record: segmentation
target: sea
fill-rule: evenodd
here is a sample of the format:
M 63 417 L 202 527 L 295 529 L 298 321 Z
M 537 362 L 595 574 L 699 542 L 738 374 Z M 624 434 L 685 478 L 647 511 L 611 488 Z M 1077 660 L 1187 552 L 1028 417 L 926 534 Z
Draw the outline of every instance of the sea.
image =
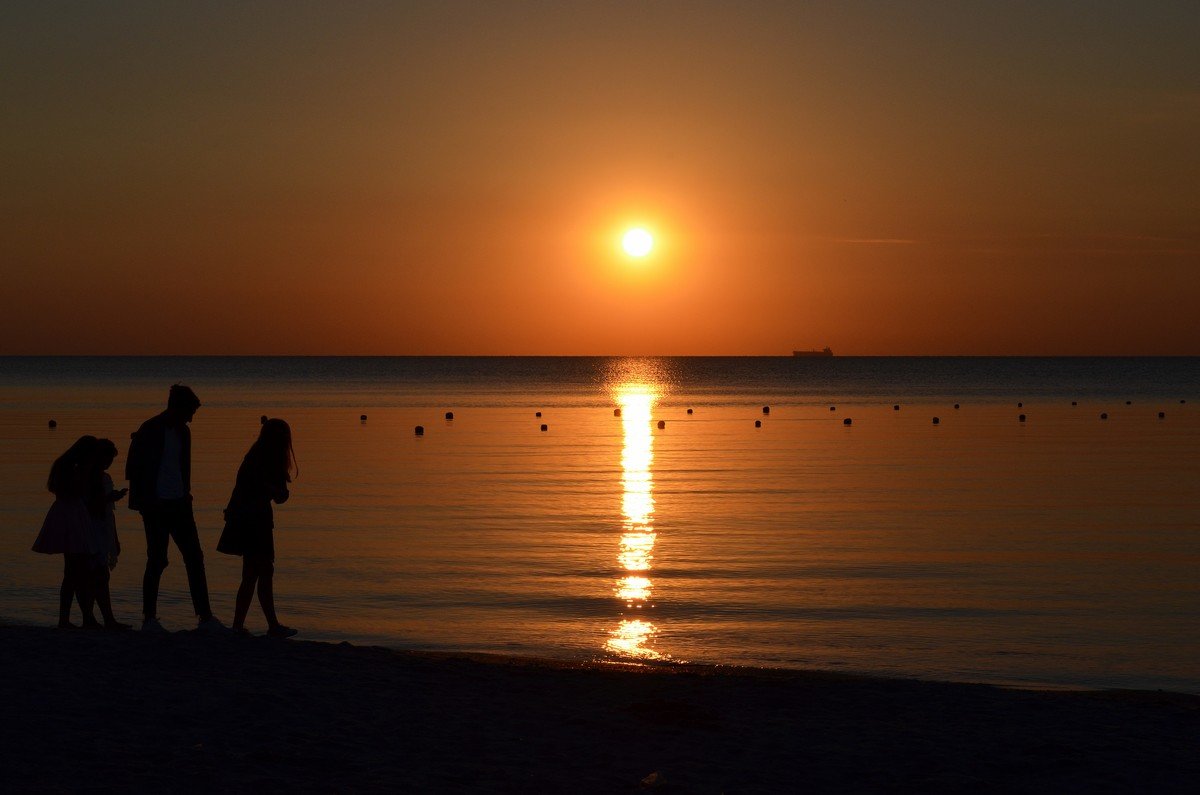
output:
M 276 600 L 281 619 L 311 640 L 647 665 L 686 663 L 824 670 L 1031 687 L 1144 688 L 1200 693 L 1200 358 L 394 357 L 9 357 L 0 359 L 0 622 L 54 625 L 62 560 L 29 551 L 52 497 L 44 485 L 52 460 L 83 433 L 112 438 L 121 452 L 111 472 L 120 487 L 130 432 L 163 408 L 170 384 L 189 384 L 204 403 L 192 423 L 194 503 L 215 611 L 229 623 L 241 562 L 214 549 L 238 466 L 266 415 L 291 423 L 299 466 L 290 501 L 276 507 Z M 140 516 L 120 505 L 117 526 L 124 547 L 111 581 L 117 616 L 137 624 L 145 551 Z M 194 627 L 184 568 L 172 545 L 158 615 L 170 630 Z M 247 626 L 260 633 L 266 626 L 255 603 Z

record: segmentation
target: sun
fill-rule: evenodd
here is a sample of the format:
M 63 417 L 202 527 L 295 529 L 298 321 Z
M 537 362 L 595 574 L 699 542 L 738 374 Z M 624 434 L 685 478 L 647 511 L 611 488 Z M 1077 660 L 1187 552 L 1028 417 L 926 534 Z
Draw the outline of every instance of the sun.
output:
M 646 229 L 639 227 L 634 227 L 625 232 L 622 239 L 622 248 L 630 256 L 640 258 L 647 256 L 653 248 L 654 244 L 653 236 Z

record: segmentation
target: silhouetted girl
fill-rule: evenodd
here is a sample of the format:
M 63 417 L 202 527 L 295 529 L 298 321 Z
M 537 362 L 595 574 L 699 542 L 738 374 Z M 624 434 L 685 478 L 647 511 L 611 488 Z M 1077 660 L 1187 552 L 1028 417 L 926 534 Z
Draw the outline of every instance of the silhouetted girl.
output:
M 112 612 L 109 584 L 111 571 L 115 566 L 121 549 L 116 531 L 114 503 L 125 496 L 127 489 L 115 490 L 113 482 L 107 471 L 114 461 L 118 451 L 114 443 L 108 439 L 99 439 L 97 443 L 96 466 L 99 477 L 99 511 L 92 512 L 94 544 L 97 550 L 91 561 L 91 591 L 104 619 L 106 629 L 117 630 L 131 629 L 130 625 L 118 622 Z M 85 621 L 93 621 L 89 605 L 85 613 Z
M 243 557 L 242 579 L 236 599 L 233 629 L 245 632 L 244 623 L 256 585 L 260 604 L 268 624 L 268 635 L 274 637 L 290 637 L 298 631 L 279 623 L 274 609 L 273 590 L 274 555 L 272 502 L 283 503 L 289 498 L 288 486 L 296 469 L 290 427 L 281 419 L 264 419 L 259 437 L 245 456 L 237 474 L 236 484 L 225 512 L 226 524 L 217 547 L 218 551 Z
M 101 487 L 98 463 L 98 440 L 93 436 L 82 436 L 54 462 L 49 474 L 47 488 L 55 497 L 32 548 L 34 552 L 64 555 L 64 573 L 60 591 L 58 627 L 63 628 L 75 627 L 69 622 L 72 597 L 77 599 L 82 612 L 85 626 L 97 623 L 90 613 L 91 587 L 91 564 L 97 552 L 92 516 L 100 507 Z

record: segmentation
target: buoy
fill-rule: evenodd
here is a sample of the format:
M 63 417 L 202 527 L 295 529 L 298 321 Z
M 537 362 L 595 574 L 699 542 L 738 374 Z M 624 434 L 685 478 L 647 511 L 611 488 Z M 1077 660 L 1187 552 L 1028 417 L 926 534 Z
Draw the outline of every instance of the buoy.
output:
M 1018 402 L 1017 405 L 1018 408 L 1022 408 L 1023 406 L 1023 402 Z
M 1026 415 L 1024 414 L 1020 414 L 1018 418 L 1019 422 L 1023 422 L 1022 423 L 1026 421 Z
M 548 425 L 546 424 L 541 424 L 540 426 L 540 430 L 544 432 L 549 430 L 548 429 Z
M 692 415 L 693 413 L 693 409 L 689 408 L 685 411 L 688 415 Z
M 1186 400 L 1184 399 L 1182 399 L 1178 402 L 1181 404 L 1185 404 L 1186 402 Z
M 540 411 L 534 413 L 536 418 L 541 418 L 542 416 L 542 412 Z
M 941 422 L 940 421 L 939 417 L 933 417 L 932 420 L 932 424 L 937 425 Z
M 1107 413 L 1101 413 L 1100 415 L 1100 419 L 1102 420 L 1106 420 L 1109 418 L 1108 417 Z
M 665 429 L 665 421 L 660 420 L 657 424 L 658 429 Z
M 851 425 L 852 424 L 852 420 L 851 418 L 847 418 L 843 420 L 843 424 L 847 426 Z
M 454 418 L 454 413 L 450 411 L 449 411 L 445 413 L 445 419 L 448 420 L 453 420 Z
M 1077 406 L 1077 401 L 1072 401 L 1071 404 L 1073 406 Z
M 367 416 L 366 414 L 362 414 L 361 416 L 360 414 L 360 421 L 365 423 L 367 420 Z
M 1165 412 L 1160 411 L 1159 413 L 1158 411 L 1158 418 L 1161 419 L 1165 418 Z
M 770 407 L 768 406 L 763 406 L 762 409 L 762 413 L 765 414 L 769 414 L 770 412 Z
M 762 425 L 762 424 L 761 420 L 756 420 L 755 423 L 755 427 L 759 429 Z
M 423 436 L 425 428 L 419 425 L 414 428 L 415 435 L 419 436 Z
M 261 415 L 260 418 L 260 424 L 264 425 L 268 422 L 268 418 L 267 415 Z
M 1132 403 L 1132 401 L 1128 400 L 1124 403 L 1127 405 L 1131 405 Z
M 829 408 L 830 411 L 836 411 L 836 406 L 832 406 L 832 404 Z
M 896 411 L 900 410 L 900 406 L 899 404 L 895 404 L 894 406 L 893 404 L 893 410 Z
M 48 428 L 53 429 L 57 428 L 57 424 L 56 420 L 52 419 L 48 421 Z
M 960 404 L 956 403 L 957 404 L 954 404 L 953 408 L 957 410 L 960 409 Z
M 618 409 L 614 409 L 613 413 L 614 417 L 620 417 L 621 415 L 621 409 L 617 408 Z

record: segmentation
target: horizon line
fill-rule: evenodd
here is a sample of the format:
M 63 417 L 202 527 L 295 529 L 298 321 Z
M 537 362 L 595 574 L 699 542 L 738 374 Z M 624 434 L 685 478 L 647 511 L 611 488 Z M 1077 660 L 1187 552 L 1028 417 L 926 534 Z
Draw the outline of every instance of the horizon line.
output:
M 1016 353 L 1006 354 L 984 353 L 924 353 L 878 354 L 871 353 L 837 354 L 830 357 L 796 357 L 791 354 L 761 353 L 713 354 L 532 354 L 525 353 L 503 354 L 425 353 L 417 354 L 400 353 L 396 354 L 324 353 L 315 354 L 293 353 L 186 353 L 182 354 L 142 353 L 0 353 L 0 358 L 10 359 L 31 358 L 87 358 L 106 359 L 129 358 L 278 358 L 310 359 L 327 358 L 571 358 L 770 358 L 813 360 L 875 358 L 1141 358 L 1200 358 L 1200 353 L 1167 354 L 1163 353 Z

